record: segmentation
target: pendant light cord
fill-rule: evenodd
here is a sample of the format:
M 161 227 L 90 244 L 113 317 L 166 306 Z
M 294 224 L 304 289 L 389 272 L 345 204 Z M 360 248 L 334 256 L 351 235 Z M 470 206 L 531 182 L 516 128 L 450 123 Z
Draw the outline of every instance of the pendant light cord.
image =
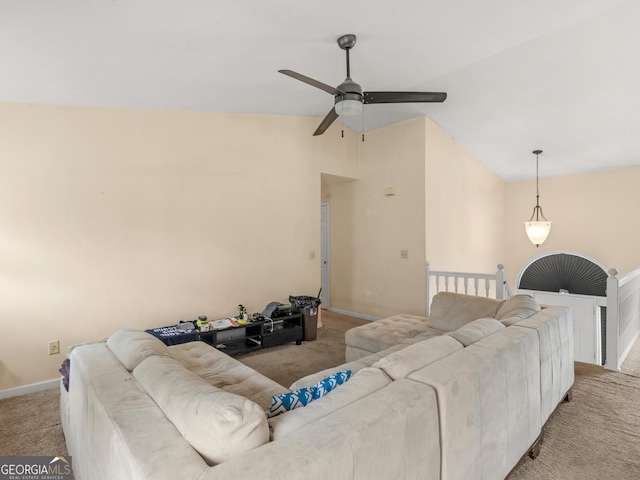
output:
M 538 220 L 541 213 L 543 218 L 546 222 L 546 219 L 542 213 L 539 204 L 539 156 L 542 152 L 542 150 L 534 150 L 533 152 L 536 156 L 536 206 L 534 209 L 534 214 L 531 218 L 532 221 L 535 214 L 536 221 L 540 221 Z
M 539 162 L 538 160 L 539 154 L 536 154 L 536 208 L 536 221 L 540 220 L 539 219 L 538 217 L 539 207 Z

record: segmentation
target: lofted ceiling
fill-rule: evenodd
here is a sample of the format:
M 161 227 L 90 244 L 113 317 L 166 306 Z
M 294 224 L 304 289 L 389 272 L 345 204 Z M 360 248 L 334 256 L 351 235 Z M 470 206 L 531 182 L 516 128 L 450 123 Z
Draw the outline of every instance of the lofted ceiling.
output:
M 364 132 L 418 116 L 427 115 L 506 182 L 535 178 L 535 149 L 542 149 L 540 177 L 546 177 L 640 165 L 640 2 L 616 0 L 393 0 L 326 0 L 320 3 L 291 0 L 0 0 L 0 102 L 7 102 L 315 116 L 319 122 L 334 104 L 331 95 L 278 73 L 278 69 L 291 69 L 336 87 L 345 78 L 345 58 L 335 41 L 341 34 L 356 33 L 358 41 L 351 53 L 351 77 L 366 90 L 447 91 L 448 99 L 442 104 L 365 105 L 363 117 L 349 118 L 345 125 Z

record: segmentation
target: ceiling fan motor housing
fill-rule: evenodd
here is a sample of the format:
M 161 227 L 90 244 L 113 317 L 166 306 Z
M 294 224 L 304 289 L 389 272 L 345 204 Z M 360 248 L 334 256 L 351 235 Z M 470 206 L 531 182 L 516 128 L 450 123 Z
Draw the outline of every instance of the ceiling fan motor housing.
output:
M 363 102 L 363 98 L 361 94 L 355 93 L 347 93 L 343 95 L 342 94 L 338 95 L 336 95 L 335 99 L 334 104 L 336 104 L 340 102 L 348 100 L 352 100 L 360 102 Z
M 353 81 L 351 78 L 347 77 L 344 82 L 337 87 L 338 92 L 335 96 L 335 103 L 337 103 L 346 100 L 354 100 L 358 101 L 363 102 L 363 92 L 361 86 Z

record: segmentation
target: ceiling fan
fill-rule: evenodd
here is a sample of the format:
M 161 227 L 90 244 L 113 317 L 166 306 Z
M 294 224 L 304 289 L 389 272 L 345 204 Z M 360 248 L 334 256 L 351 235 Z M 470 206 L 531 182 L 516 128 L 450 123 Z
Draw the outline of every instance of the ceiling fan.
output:
M 356 36 L 352 34 L 346 34 L 337 39 L 338 46 L 346 52 L 346 69 L 347 77 L 341 84 L 334 88 L 324 83 L 290 70 L 279 70 L 279 72 L 334 95 L 335 101 L 334 105 L 313 134 L 314 136 L 321 135 L 340 115 L 351 116 L 360 114 L 364 104 L 403 103 L 420 103 L 443 102 L 447 97 L 447 93 L 427 92 L 363 92 L 362 87 L 350 78 L 350 64 L 349 51 L 355 46 Z

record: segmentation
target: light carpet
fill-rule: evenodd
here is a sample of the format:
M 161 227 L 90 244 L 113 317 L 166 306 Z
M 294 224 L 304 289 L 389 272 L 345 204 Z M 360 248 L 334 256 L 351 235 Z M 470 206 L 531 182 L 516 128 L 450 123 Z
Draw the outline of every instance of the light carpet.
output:
M 540 455 L 535 460 L 525 457 L 512 473 L 508 480 L 594 480 L 598 479 L 625 480 L 640 480 L 640 377 L 611 372 L 594 365 L 575 363 L 576 378 L 572 391 L 574 396 L 571 402 L 560 404 L 543 428 L 544 438 Z

